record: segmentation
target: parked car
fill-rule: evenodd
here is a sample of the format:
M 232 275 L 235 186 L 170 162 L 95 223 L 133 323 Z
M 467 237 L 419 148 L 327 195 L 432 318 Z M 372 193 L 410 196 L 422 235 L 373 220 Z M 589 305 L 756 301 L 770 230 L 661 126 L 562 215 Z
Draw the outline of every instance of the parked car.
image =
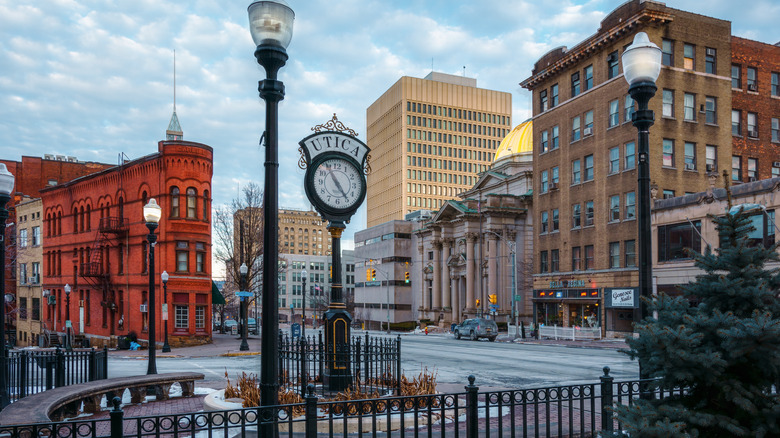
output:
M 454 328 L 454 335 L 456 339 L 461 339 L 461 337 L 467 337 L 472 340 L 477 340 L 481 338 L 486 338 L 493 343 L 498 335 L 498 330 L 496 322 L 493 320 L 482 318 L 473 318 L 465 320 Z
M 257 323 L 255 318 L 248 318 L 248 322 L 249 334 L 253 334 L 257 335 L 258 331 Z
M 230 332 L 232 331 L 232 327 L 237 326 L 237 321 L 235 320 L 229 319 L 224 322 L 224 331 L 226 332 Z

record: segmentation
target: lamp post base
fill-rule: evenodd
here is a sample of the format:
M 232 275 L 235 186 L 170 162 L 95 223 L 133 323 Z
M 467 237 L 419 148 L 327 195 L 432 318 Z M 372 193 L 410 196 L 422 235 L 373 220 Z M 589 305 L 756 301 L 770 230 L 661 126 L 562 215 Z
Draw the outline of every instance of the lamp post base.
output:
M 350 356 L 350 348 L 351 326 L 352 318 L 348 311 L 344 308 L 335 308 L 331 307 L 324 315 L 325 323 L 326 351 L 332 354 L 328 354 L 323 375 L 323 385 L 331 391 L 342 391 L 349 387 L 352 383 Z

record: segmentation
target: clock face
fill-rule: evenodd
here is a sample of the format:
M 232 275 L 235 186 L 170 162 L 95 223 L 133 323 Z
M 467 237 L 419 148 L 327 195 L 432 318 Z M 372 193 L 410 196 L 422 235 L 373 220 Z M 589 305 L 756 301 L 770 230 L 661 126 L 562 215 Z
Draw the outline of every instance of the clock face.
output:
M 348 160 L 341 158 L 330 158 L 321 162 L 314 170 L 312 184 L 315 196 L 321 200 L 328 207 L 338 210 L 347 209 L 356 205 L 361 201 L 364 181 L 360 173 L 360 169 Z

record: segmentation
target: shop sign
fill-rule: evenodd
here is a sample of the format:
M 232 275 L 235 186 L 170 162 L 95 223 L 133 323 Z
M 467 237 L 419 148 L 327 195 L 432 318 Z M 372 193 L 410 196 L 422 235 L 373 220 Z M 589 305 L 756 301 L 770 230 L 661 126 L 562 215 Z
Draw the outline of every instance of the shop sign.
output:
M 576 280 L 554 280 L 550 281 L 550 288 L 581 288 L 586 287 L 586 281 L 582 279 Z
M 605 306 L 608 308 L 639 308 L 639 295 L 638 288 L 606 288 L 606 294 L 605 292 L 606 299 Z

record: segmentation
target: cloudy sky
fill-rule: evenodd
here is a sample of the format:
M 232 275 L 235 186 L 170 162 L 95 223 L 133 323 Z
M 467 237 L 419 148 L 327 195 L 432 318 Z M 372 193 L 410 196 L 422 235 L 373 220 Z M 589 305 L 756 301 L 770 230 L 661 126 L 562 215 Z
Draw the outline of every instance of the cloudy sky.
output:
M 0 157 L 18 161 L 23 155 L 42 156 L 47 153 L 74 156 L 81 160 L 115 163 L 120 152 L 133 159 L 156 151 L 156 142 L 163 139 L 173 106 L 173 51 L 176 51 L 177 87 L 177 111 L 186 139 L 214 147 L 213 195 L 216 205 L 227 204 L 248 181 L 263 182 L 263 150 L 257 145 L 264 122 L 264 104 L 257 94 L 257 81 L 265 76 L 253 57 L 254 46 L 248 29 L 247 0 L 0 0 Z M 513 94 L 513 124 L 530 116 L 529 94 L 517 84 L 528 76 L 537 57 L 559 45 L 573 46 L 596 31 L 602 18 L 623 2 L 602 0 L 583 1 L 501 0 L 288 0 L 296 15 L 288 63 L 279 74 L 288 92 L 280 107 L 280 207 L 309 208 L 303 189 L 303 171 L 297 168 L 297 142 L 335 113 L 365 141 L 365 109 L 402 75 L 421 77 L 433 70 L 449 73 L 475 77 L 479 87 L 509 92 Z M 732 21 L 732 34 L 769 43 L 780 41 L 776 19 L 780 16 L 780 1 L 757 0 L 746 3 L 730 0 L 668 0 L 669 6 Z M 365 228 L 365 205 L 346 229 L 344 247 L 350 249 L 353 232 Z

